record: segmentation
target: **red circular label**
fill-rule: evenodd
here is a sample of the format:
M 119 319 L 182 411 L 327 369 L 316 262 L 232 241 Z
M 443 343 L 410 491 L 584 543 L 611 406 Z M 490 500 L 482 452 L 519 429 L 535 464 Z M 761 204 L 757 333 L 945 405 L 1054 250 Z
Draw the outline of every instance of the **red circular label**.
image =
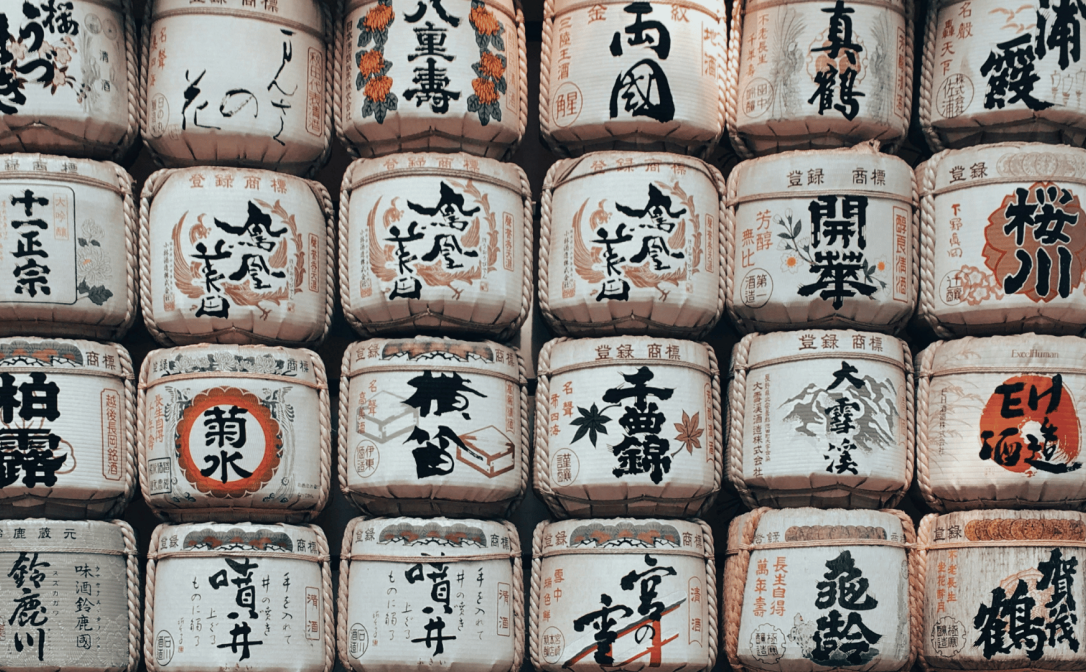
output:
M 1038 472 L 1061 473 L 1077 470 L 1082 464 L 1075 461 L 1079 453 L 1080 439 L 1079 421 L 1070 392 L 1064 388 L 1061 374 L 1046 376 L 1030 374 L 1012 377 L 997 386 L 985 406 L 980 421 L 981 440 L 980 459 L 994 461 L 1007 470 L 1032 476 Z
M 228 387 L 217 388 L 200 393 L 183 413 L 176 429 L 175 441 L 178 463 L 186 478 L 201 492 L 220 497 L 238 497 L 255 492 L 272 479 L 280 462 L 282 450 L 281 430 L 277 421 L 255 395 L 243 390 Z

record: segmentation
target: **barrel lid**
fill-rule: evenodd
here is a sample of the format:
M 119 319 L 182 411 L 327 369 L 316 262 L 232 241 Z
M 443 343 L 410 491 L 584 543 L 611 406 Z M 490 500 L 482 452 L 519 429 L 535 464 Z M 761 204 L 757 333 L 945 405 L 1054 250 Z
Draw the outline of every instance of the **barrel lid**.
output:
M 554 16 L 558 17 L 567 12 L 601 5 L 606 6 L 614 6 L 619 9 L 629 5 L 628 0 L 554 0 Z M 675 6 L 688 7 L 693 10 L 703 12 L 724 21 L 726 17 L 725 3 L 721 0 L 684 0 L 680 3 L 676 1 Z M 664 17 L 670 16 L 670 8 L 673 3 L 665 2 L 652 3 L 668 13 Z M 655 16 L 646 14 L 645 21 Z M 548 15 L 545 19 L 551 19 Z
M 323 34 L 323 17 L 321 8 L 317 0 L 262 0 L 243 7 L 234 2 L 229 6 L 210 3 L 192 4 L 190 0 L 149 0 L 153 5 L 152 21 L 179 15 L 216 15 L 269 20 L 273 22 L 285 24 L 298 24 L 299 29 L 304 27 Z
M 921 197 L 943 191 L 995 183 L 1030 183 L 1047 179 L 1070 179 L 1086 184 L 1086 149 L 1060 145 L 1018 142 L 1004 142 L 977 146 L 941 152 L 916 168 Z M 934 170 L 934 188 L 925 175 L 928 170 Z
M 1057 336 L 1030 333 L 1018 335 L 979 337 L 966 337 L 949 341 L 939 341 L 928 347 L 919 357 L 921 364 L 920 376 L 964 375 L 989 372 L 1019 375 L 1039 371 L 1086 374 L 1086 339 L 1075 336 Z
M 604 555 L 610 554 L 643 553 L 707 557 L 712 539 L 706 539 L 700 521 L 673 519 L 639 519 L 617 518 L 613 519 L 572 519 L 554 522 L 542 522 L 536 532 L 537 541 L 541 534 L 542 556 L 548 556 L 581 553 Z
M 326 539 L 321 529 L 311 525 L 293 525 L 282 523 L 202 523 L 164 524 L 157 527 L 152 538 L 152 547 L 157 542 L 157 550 L 153 547 L 149 552 L 150 559 L 163 559 L 167 557 L 200 557 L 241 554 L 273 557 L 279 555 L 295 559 L 328 561 L 328 551 Z
M 420 336 L 412 338 L 380 338 L 353 343 L 347 350 L 344 357 L 349 367 L 348 376 L 384 371 L 469 371 L 502 377 L 517 383 L 523 383 L 518 350 L 514 348 L 487 341 L 465 341 L 439 337 L 428 337 Z
M 413 176 L 446 177 L 487 182 L 521 193 L 523 185 L 527 184 L 524 170 L 516 164 L 462 153 L 443 153 L 422 152 L 406 154 L 395 154 L 380 158 L 356 160 L 350 164 L 345 174 L 346 192 L 350 193 L 363 186 L 382 181 Z
M 15 369 L 52 369 L 59 372 L 70 371 L 128 379 L 134 378 L 130 357 L 126 349 L 117 344 L 80 340 L 52 338 L 20 337 L 0 338 L 0 371 Z
M 822 359 L 839 359 L 843 357 L 861 357 L 894 363 L 898 366 L 904 366 L 905 356 L 905 347 L 902 341 L 886 334 L 848 330 L 828 330 L 809 329 L 805 330 L 757 334 L 751 338 L 749 353 L 745 364 L 747 368 L 770 364 L 776 360 L 782 363 L 798 358 L 803 360 Z
M 549 364 L 542 357 L 538 367 L 539 375 L 554 375 L 568 370 L 610 367 L 652 366 L 674 366 L 699 370 L 708 376 L 714 372 L 714 366 L 711 362 L 709 347 L 702 343 L 693 341 L 643 336 L 616 336 L 612 337 L 556 340 L 550 345 Z
M 673 180 L 673 175 L 667 173 L 667 167 L 676 167 L 683 170 L 697 171 L 716 186 L 716 175 L 705 161 L 693 157 L 661 152 L 602 151 L 590 153 L 582 157 L 560 160 L 551 167 L 545 179 L 544 190 L 554 190 L 571 181 L 587 177 L 597 177 L 620 181 L 628 179 L 627 173 L 634 172 L 647 167 L 659 167 L 661 171 L 660 175 Z
M 197 344 L 188 346 L 155 350 L 148 355 L 141 370 L 141 380 L 151 385 L 179 377 L 230 378 L 232 374 L 260 379 L 277 379 L 288 383 L 294 379 L 301 385 L 326 389 L 326 379 L 323 363 L 311 350 L 257 345 Z
M 516 7 L 515 9 L 514 0 L 483 0 L 484 4 L 489 8 L 498 10 L 511 17 L 515 17 Z M 344 16 L 348 16 L 360 8 L 368 8 L 377 3 L 377 0 L 347 0 Z M 465 6 L 470 4 L 468 0 L 461 0 Z M 453 7 L 452 3 L 446 0 L 449 8 Z
M 505 560 L 519 556 L 519 545 L 515 528 L 508 524 L 490 520 L 403 517 L 371 518 L 362 517 L 354 520 L 347 528 L 352 534 L 350 541 L 350 559 L 375 561 L 399 559 L 403 562 L 418 562 L 420 558 L 430 557 L 439 562 L 462 560 Z
M 829 194 L 883 194 L 902 197 L 912 203 L 913 171 L 906 162 L 898 157 L 880 152 L 871 144 L 864 143 L 851 148 L 790 151 L 745 161 L 738 164 L 729 179 L 739 202 L 755 197 L 789 198 L 794 196 L 807 198 Z
M 1079 547 L 1086 546 L 1086 514 L 1077 511 L 1055 510 L 1008 510 L 991 509 L 960 511 L 939 515 L 932 515 L 924 519 L 923 525 L 930 526 L 931 532 L 927 536 L 929 550 L 937 550 L 941 547 L 958 547 L 989 544 L 995 546 L 1033 542 L 1037 546 L 1060 546 L 1060 542 Z
M 873 510 L 821 509 L 809 507 L 782 510 L 765 510 L 760 514 L 753 539 L 746 550 L 758 550 L 759 546 L 785 548 L 794 543 L 795 547 L 815 545 L 820 541 L 829 541 L 836 545 L 846 546 L 853 541 L 858 545 L 880 545 L 879 541 L 885 541 L 887 546 L 906 544 L 905 531 L 901 520 L 897 515 Z M 739 533 L 743 527 L 742 523 L 730 532 L 729 548 L 739 548 L 741 539 L 732 535 Z M 745 514 L 746 520 L 752 514 Z
M 58 552 L 69 553 L 120 555 L 136 555 L 136 547 L 126 548 L 124 530 L 128 530 L 130 539 L 134 539 L 129 524 L 122 521 L 79 521 L 36 519 L 17 519 L 13 520 L 0 520 L 0 554 L 22 552 L 54 553 Z
M 18 181 L 28 179 L 47 179 L 53 181 L 89 184 L 121 192 L 118 173 L 119 167 L 111 162 L 36 153 L 13 153 L 0 156 L 0 180 Z
M 149 195 L 152 199 L 175 186 L 187 185 L 198 186 L 206 184 L 218 186 L 225 178 L 229 178 L 232 184 L 245 185 L 248 193 L 270 192 L 277 193 L 285 193 L 286 189 L 284 185 L 289 184 L 306 194 L 311 194 L 316 183 L 297 176 L 262 169 L 213 166 L 198 166 L 165 170 L 154 194 Z M 184 198 L 191 198 L 193 194 L 188 190 L 181 192 Z M 256 178 L 257 182 L 253 184 L 247 182 L 247 178 Z

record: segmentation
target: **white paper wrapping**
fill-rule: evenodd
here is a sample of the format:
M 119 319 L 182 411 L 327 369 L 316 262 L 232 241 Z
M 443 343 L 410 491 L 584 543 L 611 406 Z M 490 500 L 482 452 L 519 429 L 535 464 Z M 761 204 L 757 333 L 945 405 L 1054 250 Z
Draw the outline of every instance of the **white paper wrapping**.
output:
M 462 154 L 396 154 L 384 159 L 360 160 L 350 165 L 342 181 L 340 215 L 340 294 L 346 320 L 362 335 L 412 335 L 419 332 L 487 336 L 503 340 L 515 333 L 526 317 L 532 298 L 532 220 L 531 189 L 524 171 L 518 165 Z
M 130 0 L 68 0 L 64 2 L 4 0 L 0 4 L 5 29 L 1 36 L 5 67 L 0 96 L 0 152 L 40 151 L 79 157 L 122 160 L 136 139 L 138 102 L 136 28 Z
M 899 502 L 912 479 L 914 459 L 912 358 L 907 345 L 897 338 L 869 332 L 808 330 L 746 336 L 733 350 L 729 396 L 727 477 L 748 506 L 874 508 Z
M 1005 141 L 1033 141 L 1081 146 L 1086 140 L 1086 103 L 1081 99 L 1086 78 L 1076 45 L 1085 17 L 1044 0 L 979 3 L 967 0 L 938 0 L 928 3 L 919 106 L 919 122 L 932 151 Z
M 539 523 L 533 538 L 529 644 L 532 666 L 541 672 L 598 670 L 602 666 L 623 670 L 658 669 L 664 672 L 712 670 L 717 652 L 717 599 L 713 540 L 707 525 L 698 520 L 667 520 L 594 519 Z
M 724 639 L 730 665 L 740 672 L 759 670 L 810 672 L 830 668 L 859 669 L 887 672 L 910 669 L 914 660 L 912 630 L 921 615 L 910 611 L 919 596 L 910 585 L 910 548 L 915 542 L 913 523 L 900 511 L 857 511 L 805 508 L 776 511 L 762 508 L 734 519 L 730 526 L 724 594 L 727 612 Z
M 636 3 L 607 1 L 545 0 L 539 111 L 542 138 L 559 155 L 579 155 L 591 150 L 630 149 L 697 154 L 714 146 L 724 130 L 726 42 L 725 7 L 721 0 Z
M 148 0 L 142 40 L 141 135 L 156 161 L 165 166 L 228 165 L 270 169 L 293 174 L 311 173 L 328 158 L 332 133 L 332 69 L 329 63 L 332 24 L 318 0 L 231 0 L 194 4 L 186 0 Z
M 361 672 L 394 672 L 445 668 L 468 672 L 515 672 L 520 669 L 524 650 L 524 581 L 517 530 L 512 523 L 477 520 L 452 520 L 445 518 L 357 518 L 348 523 L 343 542 L 338 601 L 338 655 L 345 669 Z
M 145 278 L 141 287 L 144 322 L 154 337 L 163 345 L 179 345 L 197 342 L 254 343 L 297 345 L 322 341 L 330 325 L 333 307 L 334 247 L 334 208 L 326 188 L 316 182 L 262 170 L 223 168 L 191 168 L 156 172 L 145 182 L 141 200 L 140 264 Z
M 121 339 L 135 318 L 137 269 L 134 263 L 137 235 L 131 176 L 114 163 L 36 154 L 8 154 L 0 158 L 0 275 L 6 279 L 0 285 L 0 336 L 23 335 L 85 337 L 99 339 Z
M 346 497 L 367 511 L 377 514 L 504 516 L 518 503 L 527 489 L 528 463 L 527 385 L 518 351 L 492 342 L 471 342 L 423 337 L 411 339 L 378 339 L 354 343 L 345 352 L 340 380 L 339 459 L 340 486 Z
M 1026 334 L 938 342 L 918 354 L 917 438 L 918 486 L 928 505 L 936 511 L 1007 507 L 1076 508 L 1086 501 L 1086 485 L 1082 477 L 1080 402 L 1086 397 L 1086 372 L 1080 364 L 1086 356 L 1086 339 Z
M 119 345 L 96 342 L 30 338 L 0 338 L 0 516 L 7 518 L 39 516 L 76 518 L 120 516 L 136 489 L 136 398 L 133 367 L 129 353 Z
M 121 520 L 105 521 L 45 520 L 46 519 L 0 520 L 0 609 L 5 615 L 0 633 L 0 653 L 4 670 L 92 672 L 135 671 L 139 660 L 140 585 L 136 541 L 131 525 Z
M 259 669 L 280 672 L 330 672 L 334 661 L 333 600 L 327 541 L 322 529 L 313 525 L 195 523 L 157 526 L 153 534 L 148 555 L 147 584 L 143 634 L 144 662 L 149 672 L 211 672 L 224 669 Z
M 906 163 L 866 143 L 850 149 L 791 152 L 739 163 L 729 180 L 728 253 L 725 259 L 729 276 L 727 309 L 741 331 L 770 331 L 813 327 L 867 329 L 893 332 L 903 327 L 915 308 L 919 271 L 917 262 L 919 229 L 914 174 Z
M 915 169 L 921 197 L 922 248 L 921 256 L 922 280 L 918 316 L 942 338 L 971 334 L 1039 332 L 1079 334 L 1086 326 L 1086 216 L 1079 199 L 1086 191 L 1086 150 L 1033 143 L 1004 143 L 939 153 Z
M 1085 597 L 1080 569 L 1086 558 L 1086 522 L 1082 513 L 1067 511 L 992 511 L 970 511 L 926 516 L 920 524 L 917 570 L 912 580 L 922 595 L 923 623 L 916 642 L 920 663 L 925 670 L 989 669 L 1069 670 L 1081 666 L 1084 655 L 1080 644 L 1086 634 L 1080 612 Z
M 729 90 L 728 132 L 739 156 L 761 155 L 786 150 L 840 147 L 871 139 L 896 144 L 907 134 L 912 101 L 914 3 L 910 0 L 880 0 L 873 3 L 823 0 L 791 1 L 756 0 L 735 5 L 729 47 Z
M 154 512 L 170 521 L 307 521 L 321 512 L 329 494 L 331 463 L 330 414 L 326 373 L 321 359 L 312 351 L 261 346 L 194 345 L 154 351 L 145 359 L 140 374 L 139 415 L 139 467 L 143 498 Z
M 699 338 L 713 328 L 722 313 L 725 294 L 723 208 L 726 186 L 719 170 L 697 159 L 662 153 L 600 152 L 556 163 L 547 174 L 541 202 L 540 275 L 539 304 L 553 330 L 562 335 L 603 335 L 633 333 Z
M 691 516 L 708 509 L 720 488 L 723 451 L 721 432 L 719 374 L 713 349 L 701 343 L 646 337 L 611 337 L 596 339 L 558 339 L 545 344 L 539 359 L 535 422 L 534 489 L 557 517 L 625 515 Z
M 354 155 L 379 156 L 402 151 L 461 151 L 494 158 L 508 158 L 523 136 L 527 119 L 527 64 L 523 14 L 517 0 L 447 0 L 419 5 L 413 0 L 340 0 L 340 15 L 344 18 L 336 33 L 336 112 L 337 134 Z

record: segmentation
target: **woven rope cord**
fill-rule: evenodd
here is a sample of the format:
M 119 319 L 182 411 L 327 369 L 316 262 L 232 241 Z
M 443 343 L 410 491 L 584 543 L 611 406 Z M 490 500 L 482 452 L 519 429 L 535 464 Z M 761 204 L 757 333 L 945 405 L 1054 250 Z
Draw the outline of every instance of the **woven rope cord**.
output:
M 907 138 L 912 117 L 913 95 L 913 86 L 915 70 L 914 48 L 915 36 L 915 17 L 916 13 L 915 0 L 904 0 L 905 10 L 905 23 L 906 39 L 905 52 L 906 56 L 905 74 L 904 113 L 899 137 L 892 142 L 890 151 L 895 154 Z M 913 203 L 915 209 L 916 199 L 914 195 Z
M 311 524 L 308 526 L 316 535 L 318 556 L 324 559 L 320 562 L 322 583 L 321 592 L 323 624 L 323 640 L 325 649 L 323 672 L 331 672 L 335 663 L 336 653 L 335 607 L 331 569 L 329 545 L 325 533 L 319 526 Z
M 337 462 L 339 487 L 344 497 L 353 502 L 354 498 L 348 488 L 348 458 L 350 427 L 350 363 L 352 356 L 361 343 L 355 343 L 345 350 L 341 363 L 338 402 Z
M 749 159 L 753 157 L 753 152 L 746 144 L 738 130 L 738 83 L 741 64 L 740 60 L 743 28 L 743 17 L 745 10 L 743 0 L 733 0 L 731 29 L 729 33 L 728 46 L 727 72 L 726 107 L 727 114 L 726 127 L 732 146 L 736 153 L 742 159 Z
M 147 672 L 158 672 L 157 660 L 154 655 L 154 609 L 157 560 L 149 555 L 146 566 L 143 626 L 143 658 Z M 157 525 L 154 530 L 150 540 L 149 549 L 155 549 L 159 548 L 161 536 L 165 529 L 166 525 Z
M 140 197 L 139 220 L 139 271 L 140 281 L 139 288 L 143 319 L 146 327 L 156 341 L 169 346 L 170 342 L 159 327 L 154 316 L 150 261 L 150 225 L 149 216 L 152 200 L 174 171 L 169 169 L 160 169 L 152 174 L 144 184 Z M 145 381 L 141 377 L 141 386 Z
M 162 168 L 165 164 L 162 158 L 149 141 L 150 136 L 149 121 L 147 114 L 147 107 L 149 96 L 150 47 L 152 31 L 152 14 L 154 2 L 149 0 L 145 5 L 145 10 L 140 32 L 142 39 L 139 74 L 140 80 L 139 103 L 139 118 L 140 134 L 144 144 L 155 165 Z M 143 187 L 146 189 L 147 181 Z
M 721 265 L 724 267 L 728 285 L 725 306 L 728 315 L 740 333 L 747 333 L 750 327 L 738 314 L 735 309 L 733 290 L 735 284 L 734 269 L 736 218 L 736 207 L 734 203 L 737 198 L 738 173 L 732 172 L 732 178 L 727 184 L 727 192 L 725 213 L 726 218 L 721 227 L 726 230 L 725 248 L 722 253 Z
M 130 353 L 125 348 L 118 344 L 112 344 L 119 362 L 124 379 L 124 432 L 123 436 L 125 453 L 124 494 L 115 502 L 106 515 L 110 517 L 121 515 L 133 497 L 137 486 L 138 466 L 136 393 L 133 375 L 133 364 Z
M 913 358 L 910 347 L 906 342 L 902 340 L 903 356 L 905 367 L 906 389 L 905 393 L 906 407 L 905 419 L 906 447 L 906 458 L 904 471 L 903 486 L 900 492 L 890 498 L 887 505 L 891 508 L 897 506 L 904 497 L 912 481 L 915 470 L 916 450 L 916 444 L 915 431 L 910 431 L 916 427 L 916 412 L 915 375 L 913 365 Z
M 550 115 L 550 81 L 551 75 L 554 6 L 554 0 L 544 0 L 540 58 L 540 76 L 538 109 L 540 137 L 543 145 L 556 152 L 555 145 L 552 135 L 552 121 Z M 547 195 L 544 188 L 544 199 Z M 543 294 L 539 298 L 542 303 Z
M 928 5 L 926 27 L 924 33 L 924 41 L 920 80 L 920 92 L 919 121 L 921 129 L 932 152 L 939 152 L 946 149 L 937 131 L 932 125 L 932 102 L 934 81 L 935 55 L 937 32 L 937 21 L 940 2 L 934 0 Z
M 901 669 L 906 671 L 911 670 L 916 659 L 917 651 L 917 645 L 921 640 L 917 634 L 922 632 L 923 622 L 923 592 L 913 581 L 919 559 L 919 554 L 916 549 L 917 537 L 913 522 L 907 514 L 899 510 L 893 509 L 882 509 L 881 513 L 894 516 L 900 521 L 904 540 L 908 546 L 905 550 L 908 576 L 908 611 L 910 622 L 910 642 L 908 662 Z
M 108 162 L 114 169 L 117 177 L 117 187 L 121 190 L 123 218 L 125 234 L 125 252 L 127 267 L 125 314 L 120 325 L 118 325 L 113 333 L 113 338 L 120 339 L 130 328 L 134 322 L 138 307 L 139 259 L 138 260 L 139 223 L 136 211 L 133 192 L 133 177 L 116 163 Z
M 357 517 L 350 520 L 345 529 L 341 547 L 339 578 L 338 590 L 336 602 L 337 619 L 336 642 L 340 662 L 346 670 L 354 670 L 350 661 L 347 634 L 349 615 L 348 611 L 350 571 L 350 556 L 353 545 L 354 533 L 358 524 L 365 521 L 366 517 Z
M 710 414 L 714 443 L 714 452 L 712 456 L 713 468 L 713 487 L 700 509 L 701 515 L 709 512 L 721 489 L 724 464 L 723 413 L 721 403 L 721 393 L 719 369 L 717 357 L 713 347 L 705 345 L 710 365 L 711 397 L 711 404 Z M 715 629 L 711 628 L 710 632 L 716 633 Z
M 336 233 L 335 204 L 327 188 L 321 183 L 311 180 L 305 181 L 310 187 L 321 206 L 325 221 L 325 314 L 323 330 L 314 343 L 323 343 L 330 331 L 333 320 L 336 288 L 336 268 L 335 264 L 336 254 Z
M 925 599 L 926 585 L 927 559 L 928 550 L 931 540 L 932 531 L 939 518 L 939 514 L 928 514 L 922 518 L 917 535 L 917 548 L 913 554 L 914 561 L 910 567 L 910 598 L 914 592 L 919 596 L 921 610 L 918 618 L 912 620 L 911 640 L 917 660 L 923 672 L 933 672 L 923 653 L 923 622 L 924 618 L 922 608 Z
M 534 485 L 536 493 L 545 503 L 553 515 L 561 519 L 569 516 L 563 505 L 555 495 L 550 479 L 549 460 L 549 408 L 550 362 L 554 346 L 567 342 L 567 338 L 558 338 L 545 343 L 541 349 L 537 369 L 534 459 Z
M 730 287 L 729 281 L 723 261 L 723 256 L 726 252 L 728 233 L 726 223 L 728 208 L 728 186 L 722 173 L 714 165 L 706 163 L 715 185 L 718 197 L 718 206 L 716 215 L 717 225 L 717 263 L 718 283 L 717 302 L 715 314 L 705 326 L 698 338 L 704 338 L 709 334 L 725 313 L 726 305 Z
M 513 632 L 514 644 L 513 658 L 510 665 L 509 672 L 518 672 L 523 664 L 525 632 L 524 593 L 524 583 L 522 555 L 519 540 L 519 533 L 515 525 L 508 521 L 504 521 L 503 525 L 508 536 L 512 558 L 512 570 Z
M 512 348 L 517 360 L 519 380 L 518 384 L 520 399 L 520 418 L 519 475 L 517 493 L 510 502 L 506 515 L 511 515 L 519 506 L 525 496 L 530 486 L 529 482 L 531 462 L 529 455 L 531 450 L 531 431 L 529 427 L 528 408 L 528 398 L 525 362 L 518 348 Z M 513 534 L 511 539 L 517 535 Z
M 715 46 L 713 58 L 716 64 L 717 96 L 717 123 L 718 127 L 716 135 L 707 145 L 701 155 L 707 161 L 721 142 L 726 132 L 727 124 L 728 91 L 727 54 L 727 40 L 726 11 L 717 18 L 717 30 L 718 42 Z M 719 45 L 719 38 L 724 38 L 724 46 Z
M 748 672 L 738 657 L 738 639 L 743 609 L 744 591 L 750 561 L 751 553 L 748 549 L 727 557 L 725 566 L 723 598 L 724 606 L 724 643 L 727 660 L 735 672 Z M 738 535 L 741 545 L 748 546 L 752 543 L 761 517 L 769 508 L 753 508 L 750 513 L 733 520 L 729 528 L 729 540 Z M 731 531 L 736 527 L 740 528 L 735 534 Z
M 351 302 L 353 290 L 351 284 L 349 261 L 350 253 L 349 241 L 350 225 L 350 207 L 351 193 L 349 187 L 354 171 L 360 160 L 352 163 L 345 172 L 341 184 L 340 199 L 338 244 L 340 301 L 344 317 L 351 327 L 358 333 L 365 336 L 370 334 L 370 329 L 354 314 Z
M 526 29 L 525 19 L 520 0 L 515 0 L 515 18 L 518 42 L 518 73 L 519 79 L 518 94 L 518 114 L 517 137 L 507 150 L 505 156 L 510 159 L 522 141 L 527 128 L 528 114 L 528 67 Z
M 150 373 L 150 367 L 146 358 L 141 367 L 139 375 L 139 384 L 137 388 L 136 439 L 139 480 L 141 493 L 145 503 L 152 511 L 156 511 L 149 493 L 149 481 L 147 454 L 150 448 L 146 435 L 151 426 L 146 420 L 147 404 L 145 383 Z M 151 594 L 152 588 L 149 582 L 147 591 Z M 148 567 L 148 581 L 150 581 L 150 575 L 151 567 Z M 158 534 L 157 527 L 154 534 Z M 157 548 L 155 545 L 150 548 Z
M 706 587 L 703 593 L 703 599 L 708 601 L 708 626 L 707 630 L 708 648 L 708 661 L 704 670 L 711 670 L 715 667 L 718 655 L 718 625 L 719 613 L 714 542 L 712 532 L 708 524 L 702 520 L 696 519 L 690 521 L 700 526 L 702 533 L 706 567 Z
M 136 140 L 140 127 L 140 94 L 138 46 L 136 21 L 131 0 L 122 0 L 121 7 L 125 28 L 125 46 L 128 124 L 124 135 L 112 152 L 112 159 L 121 160 Z
M 126 592 L 128 612 L 128 628 L 129 654 L 126 672 L 135 672 L 140 660 L 141 590 L 138 550 L 134 531 L 130 524 L 122 520 L 111 520 L 112 525 L 117 526 L 123 539 L 126 565 L 126 578 L 127 588 Z
M 319 443 L 320 457 L 320 481 L 317 502 L 308 512 L 307 519 L 315 518 L 325 507 L 330 496 L 331 482 L 332 454 L 329 388 L 326 369 L 320 356 L 315 352 L 307 350 L 313 372 L 318 383 L 319 423 L 320 439 Z
M 531 309 L 532 301 L 534 297 L 532 251 L 534 228 L 533 214 L 534 210 L 531 195 L 531 186 L 525 171 L 519 166 L 515 166 L 520 179 L 520 190 L 523 207 L 522 238 L 523 253 L 521 299 L 520 311 L 514 322 L 504 329 L 498 334 L 497 339 L 503 341 L 513 337 L 518 333 L 525 322 Z
M 533 533 L 532 558 L 530 578 L 529 603 L 529 627 L 528 631 L 529 643 L 529 660 L 534 670 L 539 671 L 544 670 L 544 662 L 539 641 L 539 624 L 541 605 L 542 564 L 542 553 L 543 533 L 549 522 L 543 520 L 536 527 Z
M 911 174 L 912 214 L 911 218 L 912 230 L 909 238 L 910 250 L 909 256 L 911 265 L 910 278 L 912 284 L 909 294 L 909 310 L 895 326 L 895 329 L 903 328 L 908 322 L 911 316 L 916 312 L 920 287 L 920 255 L 921 239 L 920 235 L 921 221 L 921 209 L 919 193 L 919 187 L 915 169 Z
M 538 284 L 538 303 L 542 314 L 549 327 L 559 336 L 568 336 L 566 329 L 550 310 L 549 299 L 549 279 L 552 205 L 554 184 L 566 161 L 560 160 L 549 168 L 545 178 L 540 201 L 540 226 Z
M 917 168 L 916 173 L 923 172 L 920 202 L 920 288 L 918 314 L 921 320 L 941 338 L 950 338 L 950 332 L 940 324 L 935 313 L 935 287 L 934 283 L 935 229 L 934 197 L 927 192 L 934 188 L 937 167 L 946 155 L 948 150 L 944 150 Z M 921 182 L 918 177 L 917 182 Z
M 933 493 L 931 484 L 929 462 L 930 458 L 928 436 L 930 418 L 929 411 L 930 378 L 926 376 L 919 376 L 916 397 L 916 420 L 915 424 L 916 444 L 916 485 L 924 500 L 931 509 L 941 513 L 946 511 L 944 504 Z M 937 344 L 926 349 L 919 354 L 918 370 L 922 372 L 930 369 L 939 346 Z
M 743 470 L 743 439 L 745 414 L 746 386 L 750 348 L 756 334 L 747 334 L 735 346 L 732 359 L 732 378 L 729 388 L 729 432 L 727 454 L 727 475 L 730 482 L 737 491 L 747 508 L 756 509 L 757 504 L 745 480 Z

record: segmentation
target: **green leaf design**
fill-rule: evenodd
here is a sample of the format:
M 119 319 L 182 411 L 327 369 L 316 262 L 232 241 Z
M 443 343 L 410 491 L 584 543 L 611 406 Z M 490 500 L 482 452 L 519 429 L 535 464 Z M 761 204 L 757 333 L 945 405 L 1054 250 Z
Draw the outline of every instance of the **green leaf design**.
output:
M 77 292 L 81 294 L 89 294 L 90 289 L 85 280 L 80 281 L 77 287 Z
M 801 231 L 801 221 L 796 221 L 793 227 L 792 234 L 792 238 L 798 238 Z
M 598 434 L 608 434 L 604 425 L 612 420 L 606 416 L 594 403 L 589 410 L 582 407 L 577 407 L 581 417 L 573 419 L 570 424 L 578 427 L 572 442 L 575 443 L 586 435 L 588 435 L 590 441 L 595 448 L 597 442 Z
M 101 306 L 113 296 L 113 292 L 103 286 L 99 285 L 91 288 L 88 295 L 91 301 L 97 305 Z

